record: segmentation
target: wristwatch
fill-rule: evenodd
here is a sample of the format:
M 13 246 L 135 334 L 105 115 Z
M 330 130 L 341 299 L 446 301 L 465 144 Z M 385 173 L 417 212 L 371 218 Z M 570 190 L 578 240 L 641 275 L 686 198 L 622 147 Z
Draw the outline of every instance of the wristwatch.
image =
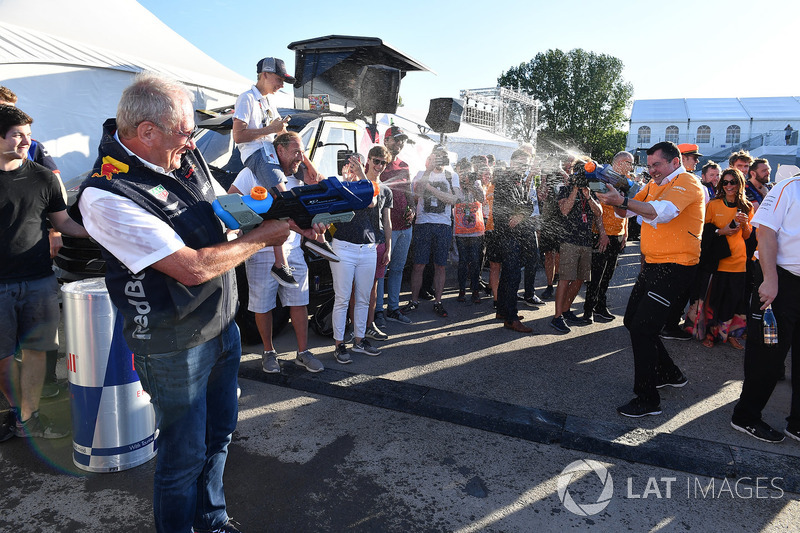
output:
M 629 198 L 625 196 L 621 204 L 618 206 L 620 209 L 627 210 Z

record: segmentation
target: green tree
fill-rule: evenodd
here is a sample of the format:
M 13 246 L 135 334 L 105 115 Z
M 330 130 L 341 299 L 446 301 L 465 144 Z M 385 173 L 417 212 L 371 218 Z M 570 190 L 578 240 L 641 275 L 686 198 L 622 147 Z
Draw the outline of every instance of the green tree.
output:
M 580 49 L 574 49 L 566 53 L 560 50 L 551 50 L 538 54 L 530 61 L 511 68 L 498 78 L 498 85 L 527 93 L 540 101 L 538 132 L 539 139 L 548 139 L 561 145 L 566 145 L 591 154 L 593 158 L 606 162 L 618 151 L 624 149 L 625 133 L 621 129 L 625 121 L 625 110 L 629 105 L 633 92 L 632 85 L 622 78 L 623 63 L 618 58 L 604 54 L 597 54 Z M 511 105 L 512 132 L 515 137 L 530 142 L 534 134 L 533 116 L 525 113 L 517 106 Z M 547 151 L 546 147 L 539 143 L 540 150 Z

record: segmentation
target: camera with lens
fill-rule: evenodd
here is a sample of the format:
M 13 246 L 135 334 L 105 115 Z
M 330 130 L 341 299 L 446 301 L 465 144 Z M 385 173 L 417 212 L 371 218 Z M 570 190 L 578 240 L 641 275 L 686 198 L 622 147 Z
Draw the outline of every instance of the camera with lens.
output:
M 436 167 L 442 167 L 450 165 L 450 161 L 448 152 L 441 146 L 436 146 L 433 151 L 434 159 L 434 163 Z

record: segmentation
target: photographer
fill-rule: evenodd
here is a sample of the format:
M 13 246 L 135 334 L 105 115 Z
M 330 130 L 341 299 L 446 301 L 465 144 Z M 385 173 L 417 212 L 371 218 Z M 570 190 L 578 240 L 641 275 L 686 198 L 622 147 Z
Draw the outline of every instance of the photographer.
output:
M 538 197 L 541 213 L 541 227 L 539 231 L 539 249 L 544 257 L 544 267 L 547 286 L 540 296 L 544 300 L 553 299 L 555 294 L 553 286 L 560 259 L 559 253 L 560 243 L 564 232 L 563 223 L 563 218 L 557 203 L 558 193 L 563 185 L 567 175 L 562 168 L 562 164 L 556 156 L 549 156 L 542 164 L 542 179 L 538 189 Z
M 451 216 L 452 206 L 460 200 L 461 194 L 458 175 L 444 168 L 450 164 L 448 153 L 442 145 L 436 145 L 426 161 L 426 170 L 418 173 L 413 182 L 414 193 L 417 200 L 417 216 L 413 234 L 414 252 L 414 266 L 412 274 L 412 299 L 403 311 L 412 311 L 418 308 L 423 271 L 431 256 L 432 250 L 434 255 L 434 285 L 435 299 L 433 309 L 435 313 L 442 317 L 448 317 L 441 301 L 445 278 L 445 269 L 453 233 Z
M 596 224 L 600 236 L 598 246 L 600 252 L 605 251 L 609 241 L 603 225 L 602 208 L 590 192 L 583 169 L 579 168 L 577 173 L 568 177 L 565 186 L 559 191 L 558 204 L 561 213 L 565 218 L 566 229 L 560 248 L 559 279 L 556 291 L 555 316 L 549 325 L 561 333 L 571 332 L 566 322 L 575 325 L 587 325 L 590 321 L 576 316 L 570 309 L 571 305 L 581 288 L 583 281 L 589 281 L 591 274 L 592 248 L 593 241 L 592 225 Z

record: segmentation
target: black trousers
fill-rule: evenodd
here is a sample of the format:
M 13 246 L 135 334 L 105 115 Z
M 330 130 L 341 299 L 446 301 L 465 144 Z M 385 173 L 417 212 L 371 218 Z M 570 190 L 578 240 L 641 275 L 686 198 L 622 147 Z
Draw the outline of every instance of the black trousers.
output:
M 686 266 L 673 263 L 653 264 L 645 263 L 631 292 L 624 318 L 624 325 L 629 330 L 634 358 L 634 393 L 648 403 L 658 404 L 661 400 L 656 386 L 660 378 L 668 379 L 679 376 L 680 371 L 670 357 L 659 335 L 674 299 L 680 295 L 682 288 L 689 284 L 695 274 L 697 266 Z
M 612 277 L 616 268 L 623 236 L 609 236 L 609 243 L 604 252 L 598 251 L 599 235 L 593 233 L 593 248 L 592 257 L 591 278 L 587 286 L 583 312 L 593 312 L 598 309 L 607 310 L 607 291 Z
M 785 359 L 790 347 L 792 352 L 792 396 L 790 413 L 786 420 L 792 430 L 800 429 L 800 306 L 800 277 L 796 276 L 784 269 L 778 267 L 779 291 L 771 306 L 777 320 L 778 338 L 778 345 L 764 345 L 761 304 L 758 294 L 758 289 L 764 278 L 757 262 L 754 269 L 754 285 L 748 315 L 747 337 L 744 360 L 744 379 L 741 396 L 734 409 L 733 421 L 740 424 L 751 424 L 761 420 L 761 413 L 768 401 L 782 373 Z

